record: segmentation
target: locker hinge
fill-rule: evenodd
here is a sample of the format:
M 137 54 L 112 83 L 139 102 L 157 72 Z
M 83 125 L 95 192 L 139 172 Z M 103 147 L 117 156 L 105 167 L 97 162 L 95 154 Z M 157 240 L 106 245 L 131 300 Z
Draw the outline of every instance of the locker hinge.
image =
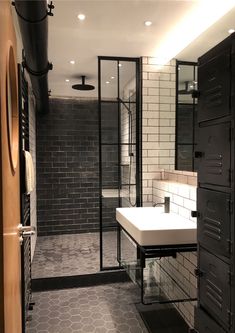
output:
M 234 276 L 231 271 L 228 272 L 229 283 L 230 287 L 233 283 L 233 278 Z
M 233 213 L 233 201 L 229 199 L 227 201 L 227 210 L 230 215 Z
M 227 245 L 228 253 L 231 254 L 233 253 L 232 242 L 232 241 L 228 239 L 227 241 Z
M 229 326 L 231 327 L 232 326 L 233 318 L 233 313 L 232 312 L 228 310 L 227 313 Z
M 230 142 L 233 141 L 234 137 L 234 128 L 232 127 L 230 127 L 229 138 Z

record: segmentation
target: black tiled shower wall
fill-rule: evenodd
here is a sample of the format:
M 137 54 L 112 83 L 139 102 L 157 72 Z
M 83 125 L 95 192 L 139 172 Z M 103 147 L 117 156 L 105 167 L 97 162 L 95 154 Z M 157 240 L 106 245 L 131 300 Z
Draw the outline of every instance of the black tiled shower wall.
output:
M 98 101 L 90 100 L 64 99 L 50 99 L 50 112 L 45 115 L 37 115 L 37 204 L 38 234 L 42 236 L 56 234 L 73 233 L 94 231 L 99 228 L 99 140 L 98 117 Z M 112 167 L 116 168 L 117 163 L 111 159 L 116 159 L 117 154 L 107 154 L 105 164 L 109 171 L 105 175 L 108 186 L 112 188 L 113 174 Z M 107 104 L 107 120 L 110 119 L 110 114 L 115 111 L 111 103 Z M 116 132 L 113 127 L 116 124 L 111 124 L 112 132 Z
M 50 99 L 50 113 L 37 117 L 37 198 L 38 220 L 38 231 L 39 235 L 61 234 L 65 233 L 84 232 L 98 228 L 99 216 L 99 170 L 98 123 L 98 108 L 97 101 L 82 101 L 74 99 Z

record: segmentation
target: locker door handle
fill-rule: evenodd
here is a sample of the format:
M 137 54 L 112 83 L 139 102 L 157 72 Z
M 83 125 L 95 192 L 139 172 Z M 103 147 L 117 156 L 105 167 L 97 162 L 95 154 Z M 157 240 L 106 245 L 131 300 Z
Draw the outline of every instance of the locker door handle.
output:
M 204 155 L 204 153 L 200 151 L 195 151 L 194 153 L 194 157 L 197 158 L 202 158 Z
M 24 237 L 28 237 L 34 235 L 35 235 L 35 230 L 36 230 L 34 226 L 23 226 L 21 223 L 18 227 L 19 232 L 20 236 Z
M 25 237 L 29 237 L 35 235 L 35 231 L 33 230 L 29 231 L 23 231 L 22 236 Z
M 200 94 L 199 90 L 193 90 L 191 94 L 192 98 L 199 98 Z
M 200 213 L 197 211 L 191 211 L 191 217 L 197 217 L 195 218 L 200 217 Z

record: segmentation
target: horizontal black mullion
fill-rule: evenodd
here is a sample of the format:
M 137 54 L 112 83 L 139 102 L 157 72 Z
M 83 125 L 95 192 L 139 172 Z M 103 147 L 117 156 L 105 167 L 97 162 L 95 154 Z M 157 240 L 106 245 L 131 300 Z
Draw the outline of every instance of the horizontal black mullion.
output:
M 117 231 L 118 229 L 118 222 L 116 221 L 114 221 L 113 224 L 106 224 L 104 225 L 103 223 L 102 228 L 102 232 L 106 233 L 104 232 L 107 231 L 107 232 L 111 230 L 109 229 L 112 229 L 112 231 Z
M 117 103 L 117 104 L 121 102 L 118 100 L 111 100 L 113 101 L 107 100 L 101 100 L 101 103 L 113 103 L 111 104 L 116 103 Z M 126 101 L 125 100 L 123 101 L 122 99 L 122 103 L 135 104 L 136 104 L 136 101 L 128 101 L 130 100 Z M 101 111 L 102 113 L 102 110 Z
M 136 186 L 136 183 L 131 184 L 133 183 L 124 183 L 120 185 L 123 186 Z
M 192 146 L 196 144 L 193 143 L 177 143 L 177 146 Z
M 115 143 L 101 143 L 101 145 L 108 146 L 113 146 L 111 145 L 115 146 L 118 145 L 123 146 L 121 145 L 128 146 L 126 145 L 130 146 L 134 146 L 137 144 L 135 143 L 120 143 L 122 144 Z

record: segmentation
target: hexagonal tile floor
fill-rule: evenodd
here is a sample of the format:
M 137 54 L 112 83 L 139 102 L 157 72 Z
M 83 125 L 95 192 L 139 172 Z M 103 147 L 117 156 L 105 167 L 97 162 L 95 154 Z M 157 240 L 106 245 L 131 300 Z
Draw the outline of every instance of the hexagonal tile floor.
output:
M 95 232 L 93 233 L 71 234 L 38 237 L 32 265 L 32 278 L 40 278 L 62 276 L 66 276 L 96 273 L 100 271 L 100 242 L 99 233 Z M 113 266 L 118 266 L 117 257 L 117 231 L 112 231 L 103 233 L 103 265 L 108 267 Z M 136 250 L 128 240 L 122 237 L 122 248 L 125 244 L 125 251 L 128 255 L 132 254 L 135 258 L 136 254 Z
M 139 289 L 132 283 L 120 283 L 84 288 L 51 291 L 47 292 L 34 293 L 33 298 L 36 303 L 32 312 L 31 319 L 28 323 L 27 328 L 27 333 L 122 333 L 147 333 L 147 330 L 135 306 L 139 299 Z

